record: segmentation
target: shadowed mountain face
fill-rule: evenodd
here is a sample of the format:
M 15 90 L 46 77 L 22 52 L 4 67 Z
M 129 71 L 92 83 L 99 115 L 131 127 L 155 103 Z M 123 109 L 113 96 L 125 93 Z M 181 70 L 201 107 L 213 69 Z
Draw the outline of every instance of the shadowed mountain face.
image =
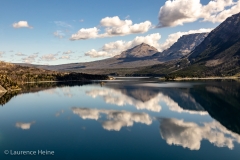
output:
M 211 32 L 209 34 L 200 45 L 196 47 L 196 48 L 191 54 L 189 57 L 190 60 L 194 60 L 197 61 L 205 59 L 217 59 L 221 60 L 221 58 L 230 58 L 234 56 L 240 55 L 240 44 L 239 46 L 240 40 L 240 13 L 238 13 L 228 18 L 215 29 Z M 227 49 L 228 53 L 225 53 Z
M 164 60 L 162 59 L 168 60 L 173 59 L 177 59 L 182 57 L 188 54 L 193 50 L 194 50 L 196 46 L 197 46 L 207 37 L 208 33 L 195 33 L 197 34 L 184 35 L 180 38 L 179 38 L 177 42 L 173 44 L 170 48 L 165 50 L 162 52 L 157 53 L 152 56 L 159 57 L 157 58 Z

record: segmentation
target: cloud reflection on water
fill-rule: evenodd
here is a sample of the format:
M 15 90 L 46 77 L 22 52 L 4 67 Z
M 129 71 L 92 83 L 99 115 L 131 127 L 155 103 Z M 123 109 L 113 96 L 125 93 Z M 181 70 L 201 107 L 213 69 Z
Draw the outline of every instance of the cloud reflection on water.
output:
M 240 137 L 239 135 L 228 130 L 218 122 L 214 121 L 209 123 L 205 123 L 201 126 L 193 122 L 184 122 L 184 120 L 180 120 L 171 118 L 161 118 L 160 121 L 160 133 L 162 138 L 166 140 L 167 144 L 181 146 L 185 148 L 189 148 L 191 150 L 199 150 L 201 145 L 201 141 L 203 140 L 207 140 L 211 143 L 218 147 L 228 147 L 229 149 L 233 149 L 234 147 L 234 142 L 236 142 L 240 143 Z
M 27 123 L 19 122 L 18 122 L 14 125 L 18 128 L 22 128 L 20 129 L 26 130 L 30 129 L 31 125 L 35 123 L 35 121 Z
M 73 113 L 78 115 L 83 119 L 88 119 L 99 120 L 99 119 L 101 116 L 101 114 L 105 114 L 107 117 L 107 121 L 102 121 L 102 127 L 107 130 L 111 131 L 112 130 L 116 131 L 120 131 L 122 127 L 126 127 L 133 126 L 134 123 L 142 123 L 148 125 L 152 124 L 152 119 L 148 114 L 144 113 L 138 113 L 130 112 L 122 110 L 123 111 L 111 110 L 97 109 L 83 108 L 79 108 L 73 107 L 72 109 Z

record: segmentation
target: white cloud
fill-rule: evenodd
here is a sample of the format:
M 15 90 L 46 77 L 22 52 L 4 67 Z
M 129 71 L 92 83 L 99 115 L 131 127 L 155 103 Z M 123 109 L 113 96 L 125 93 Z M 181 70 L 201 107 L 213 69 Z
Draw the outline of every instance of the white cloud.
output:
M 97 51 L 94 49 L 91 50 L 86 52 L 85 55 L 86 56 L 88 56 L 92 58 L 105 57 L 107 57 L 112 56 L 107 53 L 109 52 L 101 51 Z
M 109 17 L 103 18 L 100 22 L 101 25 L 108 28 L 105 29 L 105 30 L 107 32 L 100 36 L 105 37 L 117 35 L 126 35 L 136 33 L 143 33 L 147 32 L 150 28 L 151 27 L 151 23 L 150 21 L 146 21 L 138 24 L 133 24 L 131 20 L 119 20 L 121 19 L 117 16 L 113 17 Z
M 70 59 L 70 56 L 68 55 L 63 56 L 59 57 L 59 59 Z
M 100 21 L 100 25 L 105 28 L 105 33 L 101 34 L 99 34 L 99 32 L 100 30 L 95 27 L 93 28 L 89 28 L 85 29 L 85 28 L 80 29 L 77 33 L 72 35 L 70 39 L 71 40 L 81 40 L 93 38 L 100 38 L 116 36 L 122 36 L 137 33 L 143 33 L 147 32 L 150 28 L 151 27 L 151 23 L 150 21 L 146 21 L 138 24 L 133 24 L 131 20 L 119 20 L 121 19 L 117 16 L 113 17 L 108 17 L 104 18 Z
M 233 149 L 234 147 L 234 142 L 236 142 L 240 143 L 240 137 L 239 135 L 228 130 L 218 122 L 214 121 L 209 123 L 205 123 L 201 126 L 195 123 L 191 122 L 184 122 L 183 120 L 173 119 L 164 118 L 160 120 L 160 133 L 162 138 L 166 140 L 167 144 L 181 146 L 185 148 L 189 148 L 191 150 L 199 150 L 201 145 L 201 141 L 203 140 L 207 140 L 211 143 L 218 147 L 228 147 L 229 149 Z
M 20 52 L 19 52 L 14 55 L 18 56 L 26 56 L 26 55 Z
M 16 23 L 13 23 L 12 27 L 13 26 L 15 28 L 23 28 L 24 27 L 29 28 L 33 28 L 31 25 L 30 27 L 27 21 L 20 21 Z
M 54 61 L 58 59 L 58 57 L 57 59 L 58 54 L 46 54 L 48 55 L 44 55 L 40 57 L 40 60 L 43 61 Z
M 30 129 L 31 125 L 35 123 L 34 121 L 29 123 L 17 122 L 15 126 L 18 128 L 20 128 L 24 130 L 26 130 Z
M 100 22 L 101 25 L 107 27 L 118 27 L 128 24 L 128 25 L 132 25 L 132 21 L 128 20 L 119 20 L 121 19 L 117 16 L 113 16 L 115 17 L 109 17 L 103 18 Z
M 90 28 L 86 29 L 84 28 L 80 29 L 77 33 L 72 35 L 70 39 L 71 40 L 83 40 L 93 38 L 97 38 L 98 36 L 99 28 L 98 30 L 95 26 L 94 28 Z
M 108 110 L 100 109 L 80 108 L 73 107 L 72 109 L 73 113 L 78 115 L 83 119 L 90 119 L 97 120 L 102 116 L 99 114 L 106 114 L 108 120 L 106 121 L 102 121 L 102 125 L 104 129 L 111 131 L 112 130 L 116 131 L 120 131 L 122 127 L 127 126 L 127 127 L 132 126 L 133 126 L 134 123 L 142 123 L 148 125 L 152 124 L 152 120 L 150 116 L 148 114 L 144 113 L 135 113 L 126 111 Z
M 69 50 L 62 53 L 64 54 L 68 54 L 75 53 L 73 51 Z
M 223 22 L 225 19 L 234 14 L 239 13 L 240 9 L 240 1 L 234 2 L 234 0 L 217 0 L 213 1 L 210 1 L 205 7 L 204 5 L 202 9 L 202 13 L 201 17 L 203 18 L 203 21 L 209 21 L 214 23 L 217 22 Z M 226 7 L 229 7 L 227 10 Z
M 202 5 L 199 0 L 166 0 L 165 5 L 161 7 L 159 13 L 159 18 L 158 16 L 159 22 L 158 27 L 171 27 L 179 25 L 183 25 L 185 23 L 193 22 L 198 20 L 199 19 L 203 19 L 203 21 L 217 22 L 221 22 L 225 20 L 228 17 L 239 12 L 240 8 L 240 2 L 238 1 L 237 3 L 232 0 L 214 0 L 210 1 L 207 5 Z M 228 9 L 225 8 L 230 8 Z
M 160 40 L 161 36 L 159 33 L 154 33 L 156 34 L 151 34 L 144 37 L 145 36 L 138 36 L 134 39 L 131 41 L 126 42 L 124 41 L 117 41 L 108 43 L 104 45 L 101 49 L 97 51 L 94 49 L 91 50 L 85 53 L 86 56 L 89 56 L 93 58 L 98 57 L 112 57 L 116 55 L 118 55 L 122 52 L 128 49 L 133 48 L 133 47 L 142 43 L 146 43 L 158 49 L 159 48 L 159 44 L 158 41 Z
M 27 57 L 23 58 L 22 57 L 22 61 L 25 63 L 31 63 L 35 62 L 35 61 L 38 56 L 37 54 L 34 54 Z

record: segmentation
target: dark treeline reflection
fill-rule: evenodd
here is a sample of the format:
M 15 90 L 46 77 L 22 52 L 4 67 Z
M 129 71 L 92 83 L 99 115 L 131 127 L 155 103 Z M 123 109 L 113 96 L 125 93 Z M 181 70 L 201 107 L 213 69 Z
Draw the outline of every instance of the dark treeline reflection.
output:
M 195 99 L 212 117 L 218 121 L 223 125 L 230 130 L 239 134 L 240 134 L 240 83 L 234 82 L 225 82 L 217 83 L 219 82 L 214 82 L 204 86 L 204 85 L 200 86 L 196 86 L 193 88 L 191 88 L 190 93 Z
M 59 87 L 63 87 L 70 86 L 68 87 L 77 86 L 81 86 L 91 84 L 93 83 L 89 81 L 89 82 L 72 81 L 70 82 L 56 82 L 38 83 L 27 83 L 20 86 L 21 90 L 7 92 L 5 93 L 0 93 L 0 105 L 2 105 L 2 106 L 9 102 L 12 98 L 18 95 L 28 93 L 33 93 L 49 89 Z

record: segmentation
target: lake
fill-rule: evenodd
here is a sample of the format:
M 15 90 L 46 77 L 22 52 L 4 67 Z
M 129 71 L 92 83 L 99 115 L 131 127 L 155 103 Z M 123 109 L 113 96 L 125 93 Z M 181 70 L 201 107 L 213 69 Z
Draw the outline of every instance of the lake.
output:
M 8 93 L 4 95 L 0 94 L 0 100 L 2 107 L 0 107 L 0 160 L 54 159 L 59 160 L 66 159 L 144 159 L 148 160 L 161 159 L 229 159 L 239 159 L 240 155 L 240 82 L 233 80 L 185 81 L 186 82 L 164 82 L 156 79 L 142 78 L 117 78 L 116 80 L 110 81 L 86 83 L 75 82 L 69 83 L 50 83 L 28 84 L 22 86 L 23 90 L 19 92 Z

